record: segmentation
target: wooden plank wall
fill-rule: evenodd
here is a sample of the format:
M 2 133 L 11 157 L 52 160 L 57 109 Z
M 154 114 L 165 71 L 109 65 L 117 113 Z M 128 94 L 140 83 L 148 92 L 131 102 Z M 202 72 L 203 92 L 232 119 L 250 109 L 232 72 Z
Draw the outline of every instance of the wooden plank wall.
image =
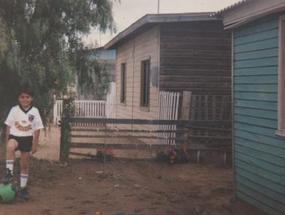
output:
M 234 34 L 234 58 L 235 62 L 234 67 L 234 124 L 235 176 L 237 192 L 237 197 L 246 201 L 256 206 L 269 214 L 276 215 L 285 214 L 285 140 L 278 137 L 275 133 L 277 130 L 277 111 L 278 67 L 278 15 L 264 18 L 237 29 Z
M 162 24 L 160 28 L 161 30 L 161 54 L 160 58 L 161 62 L 160 69 L 160 89 L 167 91 L 180 91 L 184 90 L 191 91 L 193 95 L 198 94 L 198 95 L 207 94 L 218 95 L 231 94 L 231 37 L 229 32 L 225 32 L 221 21 L 204 21 L 202 22 L 181 23 L 167 24 Z
M 134 37 L 129 39 L 124 43 L 118 47 L 117 51 L 116 72 L 117 100 L 116 105 L 117 117 L 127 119 L 131 118 L 144 119 L 158 119 L 158 99 L 159 95 L 158 84 L 159 46 L 159 30 L 157 26 L 151 28 L 144 32 L 139 34 Z M 141 66 L 141 61 L 150 59 L 151 63 L 151 75 L 150 104 L 149 109 L 143 108 L 140 107 Z M 126 103 L 121 105 L 120 100 L 120 86 L 121 80 L 120 69 L 122 63 L 126 63 L 126 75 L 127 79 L 126 83 L 127 87 L 126 93 Z

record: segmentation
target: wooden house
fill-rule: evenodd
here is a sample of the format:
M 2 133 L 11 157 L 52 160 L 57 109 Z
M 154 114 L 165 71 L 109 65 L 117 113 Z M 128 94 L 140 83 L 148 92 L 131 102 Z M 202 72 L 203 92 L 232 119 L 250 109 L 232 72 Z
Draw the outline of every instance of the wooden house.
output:
M 116 36 L 105 45 L 105 49 L 115 49 L 117 54 L 116 61 L 116 100 L 114 109 L 116 118 L 123 119 L 175 120 L 179 119 L 203 121 L 203 125 L 196 128 L 190 127 L 188 138 L 190 145 L 191 157 L 198 162 L 204 158 L 208 159 L 209 150 L 212 157 L 211 161 L 227 160 L 227 155 L 231 153 L 231 37 L 230 32 L 224 31 L 222 19 L 211 16 L 212 13 L 187 13 L 185 14 L 149 14 L 138 20 Z M 163 145 L 178 143 L 172 141 L 173 136 L 169 133 L 163 133 L 157 136 Z M 152 130 L 164 130 L 174 129 L 176 127 L 148 125 L 143 129 Z M 140 125 L 130 125 L 129 129 L 142 129 Z M 152 141 L 144 140 L 145 143 L 156 144 L 157 140 Z M 225 123 L 212 124 L 214 121 L 224 121 Z
M 224 24 L 225 28 L 232 31 L 233 63 L 233 122 L 234 166 L 234 173 L 235 191 L 237 198 L 244 200 L 272 215 L 285 215 L 285 209 L 285 102 L 285 0 L 246 0 L 234 5 L 215 14 L 224 17 Z
M 215 146 L 220 146 L 224 136 L 223 132 L 231 135 L 231 129 L 217 128 L 218 125 L 213 126 L 212 122 L 217 120 L 221 121 L 225 120 L 230 121 L 231 106 L 227 103 L 225 98 L 231 101 L 231 37 L 230 32 L 224 31 L 222 19 L 210 16 L 213 13 L 188 13 L 184 14 L 160 14 L 146 15 L 121 32 L 105 45 L 105 49 L 116 49 L 115 88 L 115 101 L 108 103 L 108 96 L 106 106 L 106 119 L 96 119 L 98 127 L 104 125 L 104 133 L 96 128 L 89 133 L 84 139 L 72 138 L 71 143 L 71 148 L 84 148 L 86 154 L 91 155 L 94 148 L 113 148 L 116 157 L 139 158 L 152 158 L 164 150 L 173 149 L 173 144 L 184 149 L 187 142 L 186 136 L 190 137 L 191 147 L 195 151 L 193 143 L 197 144 L 201 151 L 200 140 L 212 145 L 211 140 L 216 140 Z M 204 120 L 203 129 L 190 127 L 190 135 L 185 127 L 184 120 Z M 212 138 L 213 129 L 220 134 Z M 227 138 L 227 145 L 231 147 L 231 140 Z M 196 152 L 199 161 L 200 150 Z M 74 155 L 78 155 L 78 151 L 72 151 Z M 183 126 L 180 121 L 176 119 L 183 119 Z M 167 120 L 171 124 L 164 124 Z M 78 132 L 79 136 L 84 134 Z
M 128 118 L 157 119 L 161 116 L 163 109 L 173 109 L 173 102 L 170 101 L 162 103 L 162 92 L 167 92 L 164 96 L 171 92 L 180 93 L 187 91 L 194 95 L 230 96 L 231 92 L 231 55 L 230 34 L 224 31 L 221 19 L 210 16 L 210 13 L 188 13 L 184 14 L 152 14 L 146 15 L 138 20 L 116 36 L 109 42 L 105 46 L 106 49 L 116 49 L 117 56 L 116 61 L 116 85 L 117 89 L 116 114 L 118 118 Z M 181 116 L 181 108 L 178 108 L 177 117 Z M 178 101 L 174 99 L 174 103 Z

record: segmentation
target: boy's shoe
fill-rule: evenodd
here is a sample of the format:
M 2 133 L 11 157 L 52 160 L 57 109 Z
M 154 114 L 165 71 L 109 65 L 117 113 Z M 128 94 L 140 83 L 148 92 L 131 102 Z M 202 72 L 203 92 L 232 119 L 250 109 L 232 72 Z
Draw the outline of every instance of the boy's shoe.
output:
M 2 183 L 6 185 L 7 184 L 11 183 L 13 179 L 13 175 L 9 169 L 6 169 L 6 174 L 2 180 Z
M 18 193 L 18 197 L 22 200 L 24 201 L 28 201 L 29 199 L 29 194 L 27 190 L 27 188 L 21 188 Z

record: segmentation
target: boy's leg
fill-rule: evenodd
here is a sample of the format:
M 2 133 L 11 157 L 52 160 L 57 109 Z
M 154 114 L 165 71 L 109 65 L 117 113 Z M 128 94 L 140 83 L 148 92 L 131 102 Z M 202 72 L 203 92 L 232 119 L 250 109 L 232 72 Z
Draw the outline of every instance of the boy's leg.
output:
M 8 183 L 11 182 L 13 174 L 14 166 L 15 154 L 15 150 L 16 150 L 18 146 L 18 142 L 16 140 L 12 139 L 9 139 L 6 148 L 6 174 L 3 180 L 4 183 Z
M 29 196 L 28 195 L 27 189 L 28 176 L 29 168 L 29 164 L 30 152 L 21 152 L 20 163 L 21 172 L 20 177 L 20 189 L 21 189 L 20 193 L 20 197 L 25 200 L 28 200 Z
M 21 188 L 26 188 L 28 179 L 29 163 L 30 153 L 28 152 L 21 152 L 20 164 L 21 172 L 21 179 L 20 184 Z

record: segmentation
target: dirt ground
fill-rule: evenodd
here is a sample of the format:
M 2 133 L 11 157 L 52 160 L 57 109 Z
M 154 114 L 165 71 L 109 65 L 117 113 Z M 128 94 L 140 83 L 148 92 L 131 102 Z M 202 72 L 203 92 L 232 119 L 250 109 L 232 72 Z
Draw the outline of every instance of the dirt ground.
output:
M 0 215 L 12 215 L 16 214 L 27 215 L 35 214 L 38 215 L 85 215 L 199 215 L 260 215 L 262 214 L 246 204 L 239 202 L 233 201 L 232 174 L 231 168 L 219 167 L 211 165 L 183 164 L 170 165 L 151 161 L 126 161 L 118 160 L 105 163 L 101 163 L 97 161 L 83 160 L 74 160 L 67 166 L 61 164 L 57 162 L 33 159 L 31 163 L 31 172 L 29 188 L 31 197 L 30 201 L 25 203 L 20 202 L 16 202 L 12 204 L 0 204 Z M 2 159 L 0 168 L 4 169 L 4 163 Z M 3 172 L 1 170 L 0 177 Z
M 42 133 L 39 151 L 31 162 L 31 171 L 29 183 L 29 189 L 31 197 L 30 201 L 25 203 L 17 201 L 12 204 L 0 204 L 0 215 L 12 215 L 16 214 L 27 215 L 100 215 L 261 215 L 263 214 L 247 204 L 234 200 L 233 196 L 232 175 L 232 169 L 228 167 L 211 165 L 183 164 L 170 165 L 151 161 L 129 161 L 117 160 L 105 163 L 87 160 L 72 160 L 67 166 L 57 162 L 59 149 L 59 128 L 52 127 L 48 133 Z M 0 145 L 0 177 L 2 177 L 4 166 L 4 154 L 3 145 Z M 16 168 L 16 173 L 20 172 L 17 163 Z M 17 174 L 15 179 L 20 179 Z

